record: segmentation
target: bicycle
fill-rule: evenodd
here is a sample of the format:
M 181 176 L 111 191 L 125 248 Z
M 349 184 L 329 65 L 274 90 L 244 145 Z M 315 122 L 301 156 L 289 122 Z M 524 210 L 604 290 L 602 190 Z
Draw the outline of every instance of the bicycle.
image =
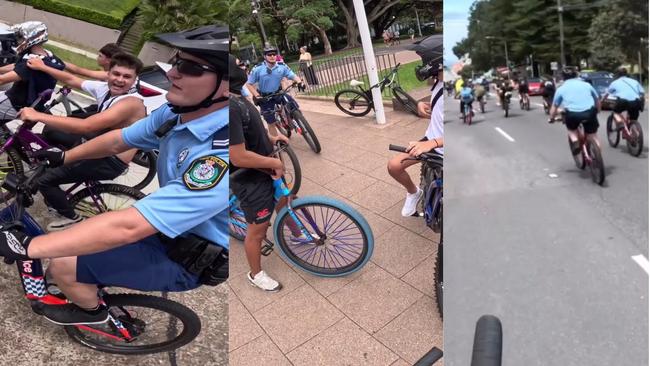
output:
M 353 79 L 349 82 L 351 87 L 358 87 L 360 90 L 352 89 L 344 89 L 335 94 L 334 101 L 337 107 L 343 112 L 349 115 L 357 117 L 364 116 L 375 109 L 372 93 L 372 89 L 379 88 L 381 93 L 386 87 L 390 88 L 394 97 L 403 107 L 414 115 L 418 116 L 417 106 L 418 102 L 404 91 L 400 86 L 395 83 L 395 78 L 400 65 L 399 63 L 377 84 L 372 86 L 368 89 L 363 88 L 364 83 Z
M 509 114 L 509 108 L 510 100 L 512 96 L 512 94 L 510 91 L 506 91 L 504 94 L 502 106 L 504 113 L 504 117 L 507 118 Z
M 481 113 L 485 113 L 485 104 L 486 104 L 485 100 L 486 96 L 482 96 L 477 98 L 478 99 Z
M 94 216 L 99 213 L 131 206 L 134 201 L 144 198 L 144 194 L 137 189 L 119 184 L 104 184 L 94 181 L 86 181 L 73 184 L 65 191 L 69 202 L 81 216 L 88 217 Z M 24 173 L 23 160 L 30 166 L 36 166 L 38 163 L 33 155 L 37 150 L 50 148 L 49 144 L 38 135 L 31 131 L 32 124 L 22 123 L 14 133 L 8 129 L 6 125 L 2 125 L 2 133 L 0 133 L 0 156 L 6 156 L 7 162 L 0 162 L 0 179 L 6 178 L 7 173 L 12 173 L 20 175 Z M 5 201 L 11 198 L 11 194 L 3 190 L 0 195 Z M 43 93 L 33 105 L 38 105 L 39 99 L 46 97 L 48 93 Z M 76 189 L 85 186 L 80 191 Z
M 261 253 L 267 257 L 273 250 L 276 243 L 279 247 L 281 256 L 293 265 L 308 273 L 323 277 L 341 277 L 357 271 L 368 262 L 372 255 L 374 247 L 374 237 L 369 225 L 363 216 L 351 207 L 339 201 L 323 196 L 312 196 L 297 198 L 288 190 L 283 177 L 274 181 L 276 201 L 286 197 L 287 204 L 278 212 L 273 224 L 274 242 L 265 238 Z M 242 242 L 246 235 L 247 225 L 243 212 L 240 208 L 236 195 L 231 193 L 229 198 L 230 208 L 230 218 L 229 222 L 230 236 Z M 248 169 L 240 169 L 230 175 L 232 179 Z
M 472 120 L 473 112 L 471 108 L 469 103 L 464 102 L 463 115 L 462 114 L 463 122 L 464 123 L 468 123 L 466 124 L 471 125 Z
M 622 113 L 623 118 L 623 122 L 619 127 L 614 118 L 614 112 L 612 111 L 607 120 L 607 134 L 608 142 L 611 147 L 616 148 L 620 142 L 621 134 L 626 141 L 628 152 L 632 156 L 637 157 L 642 153 L 644 144 L 643 131 L 640 123 L 635 120 L 630 120 L 628 113 Z
M 156 151 L 149 151 L 137 150 L 128 167 L 122 175 L 114 180 L 119 183 L 139 190 L 149 185 L 155 177 L 157 172 L 156 165 L 158 156 Z M 47 103 L 45 107 L 45 112 L 48 113 L 54 107 L 59 104 L 63 105 L 66 116 L 85 118 L 89 115 L 97 112 L 97 106 L 83 107 L 68 96 L 73 92 L 70 87 L 64 85 L 59 89 L 54 98 Z M 73 105 L 76 109 L 72 109 Z
M 527 94 L 521 94 L 520 97 L 519 102 L 521 110 L 524 110 L 529 111 L 530 109 L 530 102 L 529 98 Z
M 437 250 L 434 267 L 434 292 L 436 296 L 438 312 L 441 319 L 443 318 L 443 291 L 444 287 L 443 274 L 443 168 L 443 156 L 434 151 L 422 154 L 417 157 L 409 157 L 402 160 L 416 160 L 422 162 L 421 171 L 420 189 L 424 192 L 418 206 L 421 210 L 422 214 L 416 212 L 414 216 L 423 216 L 426 224 L 433 232 L 441 234 Z M 405 147 L 390 144 L 389 150 L 407 153 L 408 149 Z
M 587 139 L 581 122 L 577 130 L 580 148 L 580 153 L 574 156 L 572 149 L 573 149 L 571 140 L 568 138 L 570 150 L 577 168 L 583 171 L 588 165 L 589 167 L 592 179 L 596 184 L 600 185 L 604 184 L 605 176 L 604 164 L 601 151 L 597 144 L 590 139 Z M 555 117 L 553 121 L 561 121 L 565 124 L 566 114 L 563 110 L 560 117 Z
M 197 337 L 201 328 L 200 319 L 192 310 L 183 305 L 168 299 L 149 295 L 129 293 L 109 294 L 106 287 L 100 287 L 98 291 L 100 298 L 109 308 L 109 321 L 103 324 L 91 325 L 76 325 L 64 326 L 67 335 L 75 341 L 87 347 L 103 352 L 132 355 L 149 354 L 174 350 L 187 344 Z M 0 219 L 3 223 L 0 230 L 7 230 L 20 227 L 30 236 L 43 235 L 44 231 L 25 209 L 33 204 L 33 193 L 36 188 L 36 180 L 45 170 L 45 165 L 37 165 L 32 175 L 27 178 L 22 172 L 18 174 L 10 173 L 1 186 L 15 195 L 14 203 L 0 211 Z M 56 296 L 47 292 L 48 284 L 44 275 L 42 261 L 38 259 L 23 261 L 16 261 L 19 274 L 25 295 L 35 313 L 41 315 L 41 307 L 63 305 L 69 302 L 62 296 Z M 6 264 L 13 262 L 5 259 Z
M 550 107 L 552 103 L 552 98 L 550 97 L 543 97 L 543 109 L 545 114 L 548 115 L 550 112 Z
M 495 316 L 485 314 L 478 319 L 476 324 L 472 352 L 472 357 L 470 366 L 501 366 L 502 362 L 503 334 L 501 321 Z M 443 351 L 434 346 L 430 351 L 414 364 L 414 366 L 431 366 L 443 357 Z

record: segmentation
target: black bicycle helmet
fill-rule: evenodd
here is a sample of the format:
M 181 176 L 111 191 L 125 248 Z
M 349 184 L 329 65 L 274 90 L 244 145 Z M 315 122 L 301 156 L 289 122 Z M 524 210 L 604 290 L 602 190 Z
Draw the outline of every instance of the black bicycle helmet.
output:
M 624 67 L 619 67 L 615 72 L 616 79 L 624 76 L 628 76 L 628 72 L 626 68 Z
M 221 84 L 222 80 L 228 80 L 228 66 L 229 44 L 230 37 L 228 26 L 212 25 L 203 26 L 189 30 L 179 32 L 162 34 L 156 35 L 156 38 L 174 48 L 205 60 L 217 70 L 218 79 L 214 91 L 205 99 L 197 105 L 193 106 L 179 106 L 171 105 L 173 113 L 186 113 L 209 107 L 214 104 L 228 100 L 228 97 L 220 97 L 216 99 L 212 99 L 217 92 Z
M 419 80 L 423 81 L 437 74 L 443 67 L 442 60 L 443 62 L 443 47 L 441 38 L 438 36 L 430 36 L 415 43 L 408 48 L 414 51 L 422 58 L 422 64 L 415 69 L 416 76 Z
M 278 49 L 276 47 L 272 46 L 268 46 L 263 49 L 263 54 L 266 55 L 269 53 L 278 53 Z

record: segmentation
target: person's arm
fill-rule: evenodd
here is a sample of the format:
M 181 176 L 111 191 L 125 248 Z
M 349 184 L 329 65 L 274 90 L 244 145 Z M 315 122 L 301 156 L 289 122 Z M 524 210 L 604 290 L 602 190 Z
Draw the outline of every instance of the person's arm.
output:
M 10 71 L 8 72 L 0 75 L 0 85 L 7 84 L 7 83 L 16 82 L 21 80 L 21 77 L 14 71 Z
M 81 89 L 81 86 L 84 80 L 68 72 L 59 70 L 48 66 L 44 63 L 42 59 L 38 58 L 32 58 L 27 61 L 27 65 L 30 69 L 37 70 L 44 72 L 50 75 L 59 81 L 69 86 L 77 89 Z
M 33 238 L 28 249 L 28 255 L 32 258 L 50 258 L 85 255 L 104 251 L 143 239 L 158 232 L 135 207 L 131 207 L 124 210 L 109 212 L 90 218 L 66 230 L 39 236 Z
M 122 130 L 119 129 L 110 131 L 95 138 L 70 150 L 66 151 L 64 163 L 69 164 L 81 160 L 98 159 L 119 154 L 132 148 L 124 140 L 122 136 Z
M 229 146 L 229 154 L 231 163 L 235 166 L 239 168 L 275 169 L 276 170 L 282 168 L 282 163 L 280 159 L 264 156 L 248 150 L 246 150 L 244 142 L 240 144 L 232 145 Z
M 101 70 L 92 70 L 78 66 L 69 62 L 65 62 L 65 70 L 71 73 L 86 77 L 87 78 L 104 81 L 108 81 L 108 72 Z
M 140 99 L 133 97 L 129 97 L 121 100 L 113 106 L 101 112 L 84 119 L 72 117 L 60 116 L 37 112 L 32 108 L 23 108 L 19 113 L 19 118 L 31 121 L 39 121 L 56 129 L 75 134 L 86 134 L 103 130 L 123 123 L 125 120 L 130 119 L 135 112 L 143 110 L 143 105 Z
M 3 74 L 14 70 L 15 63 L 11 63 L 4 66 L 0 67 L 0 74 Z

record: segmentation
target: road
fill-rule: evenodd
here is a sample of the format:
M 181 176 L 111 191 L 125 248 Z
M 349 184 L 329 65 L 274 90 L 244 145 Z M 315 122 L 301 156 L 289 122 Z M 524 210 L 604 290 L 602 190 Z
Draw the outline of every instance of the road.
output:
M 540 97 L 532 97 L 530 111 L 520 111 L 515 95 L 510 117 L 506 119 L 492 97 L 483 115 L 479 111 L 472 126 L 463 125 L 459 117 L 459 102 L 446 97 L 445 130 L 446 145 L 445 179 L 445 231 L 447 249 L 445 253 L 445 366 L 469 364 L 475 322 L 482 314 L 491 313 L 501 318 L 504 331 L 504 365 L 648 365 L 648 148 L 637 158 L 630 156 L 622 145 L 615 149 L 607 145 L 605 124 L 608 111 L 598 115 L 601 126 L 599 132 L 607 176 L 604 187 L 594 185 L 588 173 L 577 170 L 570 155 L 564 126 L 560 123 L 549 125 L 542 109 Z M 647 141 L 648 113 L 640 116 Z

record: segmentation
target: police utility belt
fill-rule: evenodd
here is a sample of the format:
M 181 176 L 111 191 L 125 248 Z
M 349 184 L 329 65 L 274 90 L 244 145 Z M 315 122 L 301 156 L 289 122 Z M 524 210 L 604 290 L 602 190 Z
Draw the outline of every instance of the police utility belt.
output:
M 207 240 L 192 234 L 186 237 L 179 237 L 172 239 L 161 234 L 160 237 L 162 242 L 166 247 L 168 257 L 189 272 L 199 277 L 199 283 L 206 285 L 215 286 L 227 280 L 229 268 L 228 263 L 228 250 Z

